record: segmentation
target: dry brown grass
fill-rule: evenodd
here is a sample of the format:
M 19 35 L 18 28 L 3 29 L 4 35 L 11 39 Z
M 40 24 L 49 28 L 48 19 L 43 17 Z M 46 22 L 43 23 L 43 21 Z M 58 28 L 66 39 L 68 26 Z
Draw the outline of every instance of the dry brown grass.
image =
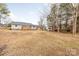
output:
M 18 55 L 16 56 L 21 55 L 19 56 L 23 55 L 21 56 L 28 55 L 32 55 L 30 56 L 35 55 L 40 55 L 38 56 L 43 55 L 41 56 L 48 55 L 52 55 L 50 56 L 55 55 L 79 55 L 79 35 L 76 35 L 75 37 L 70 34 L 58 33 L 53 32 L 39 31 L 18 31 L 4 30 L 0 30 L 0 49 L 3 48 L 0 52 L 1 55 Z

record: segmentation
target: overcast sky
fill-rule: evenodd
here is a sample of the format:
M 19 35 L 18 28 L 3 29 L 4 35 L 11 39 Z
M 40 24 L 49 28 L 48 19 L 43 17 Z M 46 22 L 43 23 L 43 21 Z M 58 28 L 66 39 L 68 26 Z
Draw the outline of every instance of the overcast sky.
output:
M 48 8 L 48 4 L 38 3 L 8 3 L 7 5 L 11 13 L 11 17 L 13 21 L 23 22 L 27 22 L 35 24 L 37 24 L 39 20 L 40 16 L 40 12 L 42 12 L 46 9 L 44 8 Z

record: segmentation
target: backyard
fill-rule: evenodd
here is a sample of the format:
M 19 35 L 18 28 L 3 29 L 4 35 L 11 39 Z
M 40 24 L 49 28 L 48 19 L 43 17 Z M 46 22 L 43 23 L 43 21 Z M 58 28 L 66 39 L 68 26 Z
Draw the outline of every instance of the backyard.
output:
M 35 55 L 33 56 L 38 55 L 38 56 L 43 55 L 41 56 L 48 55 L 48 56 L 51 55 L 49 56 L 56 55 L 79 55 L 79 48 L 78 50 L 79 46 L 79 37 L 78 33 L 75 37 L 71 34 L 67 34 L 54 32 L 38 31 L 39 30 L 35 31 L 20 31 L 6 30 L 0 30 L 0 55 L 14 55 L 12 56 L 17 55 L 18 57 L 18 55 L 22 56 L 21 55 L 25 56 L 24 55 L 28 56 L 26 55 L 32 55 L 30 56 Z

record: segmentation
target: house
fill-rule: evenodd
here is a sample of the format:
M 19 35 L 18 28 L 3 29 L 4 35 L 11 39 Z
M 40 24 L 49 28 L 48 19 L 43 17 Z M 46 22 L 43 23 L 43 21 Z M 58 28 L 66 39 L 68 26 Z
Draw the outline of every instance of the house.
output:
M 31 23 L 19 22 L 12 22 L 11 25 L 11 29 L 14 30 L 37 30 L 38 28 L 38 26 L 36 25 L 31 24 Z
M 19 22 L 12 22 L 11 25 L 11 29 L 14 30 L 22 30 L 31 29 L 32 24 L 31 23 Z

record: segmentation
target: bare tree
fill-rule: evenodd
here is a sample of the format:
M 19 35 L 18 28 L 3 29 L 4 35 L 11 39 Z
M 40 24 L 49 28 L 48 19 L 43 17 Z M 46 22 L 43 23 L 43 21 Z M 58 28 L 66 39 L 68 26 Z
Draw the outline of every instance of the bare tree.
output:
M 73 5 L 74 9 L 73 20 L 73 35 L 75 35 L 77 30 L 77 17 L 78 5 L 79 4 L 75 3 Z
M 46 23 L 47 20 L 46 20 L 49 13 L 50 13 L 49 4 L 48 5 L 48 9 L 47 7 L 43 7 L 45 8 L 41 11 L 39 11 L 40 13 L 40 19 L 38 23 L 42 29 L 43 30 L 45 30 L 47 25 L 47 21 Z

